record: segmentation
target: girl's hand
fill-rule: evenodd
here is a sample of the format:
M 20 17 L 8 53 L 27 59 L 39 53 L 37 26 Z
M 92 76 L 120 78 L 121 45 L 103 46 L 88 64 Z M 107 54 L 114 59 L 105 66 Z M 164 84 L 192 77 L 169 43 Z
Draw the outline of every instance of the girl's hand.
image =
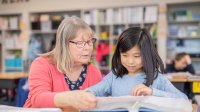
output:
M 86 92 L 81 90 L 74 90 L 76 91 L 71 91 L 59 93 L 56 95 L 55 96 L 55 102 L 56 106 L 61 108 L 65 108 L 65 110 L 70 107 L 76 108 L 78 110 L 87 110 L 94 109 L 96 107 L 97 101 L 96 97 L 91 93 L 90 92 Z
M 148 96 L 152 95 L 152 91 L 153 92 L 152 88 L 148 87 L 143 84 L 138 84 L 140 85 L 135 86 L 132 91 L 131 95 L 136 96 Z

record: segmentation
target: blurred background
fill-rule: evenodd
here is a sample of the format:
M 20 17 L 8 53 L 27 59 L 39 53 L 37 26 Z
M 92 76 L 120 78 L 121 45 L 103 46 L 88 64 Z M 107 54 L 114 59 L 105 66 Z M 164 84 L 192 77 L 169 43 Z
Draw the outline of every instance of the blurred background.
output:
M 88 23 L 95 33 L 95 36 L 98 40 L 96 44 L 92 59 L 92 62 L 101 69 L 102 75 L 106 75 L 110 71 L 111 65 L 111 59 L 116 45 L 116 41 L 120 33 L 125 29 L 129 27 L 136 26 L 147 28 L 151 34 L 158 52 L 165 64 L 174 59 L 176 54 L 184 51 L 190 55 L 195 71 L 196 71 L 195 76 L 200 75 L 200 0 L 147 0 L 143 1 L 139 0 L 66 0 L 1 0 L 0 3 L 0 76 L 0 104 L 12 105 L 17 106 L 22 106 L 24 101 L 28 93 L 27 81 L 29 67 L 32 61 L 37 57 L 37 53 L 43 53 L 52 50 L 55 44 L 56 32 L 58 26 L 63 18 L 71 16 L 78 16 Z M 195 80 L 195 92 L 191 90 L 194 94 L 190 100 L 197 104 L 200 100 L 198 95 L 200 92 L 200 77 L 199 80 Z

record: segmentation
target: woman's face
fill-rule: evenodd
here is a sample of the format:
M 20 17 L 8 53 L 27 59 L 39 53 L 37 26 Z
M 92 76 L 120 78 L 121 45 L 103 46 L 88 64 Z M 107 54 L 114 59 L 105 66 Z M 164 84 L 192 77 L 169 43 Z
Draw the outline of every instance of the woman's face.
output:
M 120 53 L 121 61 L 122 65 L 128 70 L 128 74 L 130 75 L 134 75 L 138 73 L 142 72 L 142 65 L 143 67 L 142 63 L 142 59 L 140 49 L 139 50 L 138 46 L 135 46 L 129 50 L 128 51 L 124 53 Z
M 94 37 L 91 37 L 91 35 L 88 31 L 84 30 L 79 30 L 75 38 L 76 39 L 71 40 L 69 43 L 70 54 L 71 54 L 74 61 L 74 64 L 76 65 L 79 64 L 77 65 L 82 64 L 80 65 L 85 64 L 86 64 L 90 61 L 93 49 L 92 39 Z

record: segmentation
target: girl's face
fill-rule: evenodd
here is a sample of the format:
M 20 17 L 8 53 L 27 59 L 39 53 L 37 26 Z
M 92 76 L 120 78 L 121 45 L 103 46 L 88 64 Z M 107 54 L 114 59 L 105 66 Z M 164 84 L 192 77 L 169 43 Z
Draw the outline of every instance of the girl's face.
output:
M 77 65 L 87 64 L 90 61 L 93 49 L 93 47 L 92 38 L 90 33 L 84 30 L 79 30 L 81 31 L 78 31 L 76 38 L 70 41 L 69 44 L 70 54 L 71 54 L 74 61 L 74 64 Z
M 138 73 L 141 73 L 142 71 L 142 67 L 143 67 L 142 63 L 142 59 L 139 47 L 137 45 L 135 46 L 128 51 L 123 53 L 120 53 L 121 61 L 122 65 L 128 70 L 128 74 L 130 75 L 134 75 Z

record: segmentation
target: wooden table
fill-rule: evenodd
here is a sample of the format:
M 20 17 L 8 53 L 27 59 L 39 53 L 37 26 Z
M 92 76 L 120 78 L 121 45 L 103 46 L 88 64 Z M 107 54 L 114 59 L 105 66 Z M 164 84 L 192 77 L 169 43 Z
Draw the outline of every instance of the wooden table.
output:
M 174 78 L 168 79 L 173 83 L 179 84 L 184 83 L 193 83 L 193 84 L 197 82 L 198 83 L 200 83 L 200 76 L 194 76 L 196 77 L 191 76 L 186 78 Z M 192 77 L 193 77 L 194 78 L 190 78 Z
M 15 90 L 13 89 L 16 89 L 18 82 L 19 79 L 28 77 L 28 73 L 16 72 L 13 73 L 0 73 L 0 90 L 3 89 L 5 89 L 7 93 L 8 102 L 10 105 L 11 101 L 11 98 L 8 93 L 8 90 L 14 90 L 15 93 Z
M 168 80 L 172 81 L 170 82 L 188 82 L 188 79 L 177 79 L 173 78 Z
M 200 76 L 196 75 L 187 77 L 180 78 L 182 77 L 177 78 L 173 78 L 172 76 L 172 78 L 168 78 L 172 83 L 175 87 L 181 91 L 186 93 L 188 97 L 192 99 L 193 98 L 195 94 L 199 94 L 200 93 L 199 90 L 200 89 L 199 86 L 200 80 Z M 188 89 L 185 89 L 186 88 Z
M 21 78 L 25 78 L 28 77 L 28 73 L 16 72 L 14 73 L 0 73 L 0 89 L 13 89 L 17 86 L 15 82 L 17 80 Z
M 171 78 L 173 79 L 168 79 L 172 82 L 200 82 L 200 79 L 188 79 L 190 78 L 184 79 L 175 79 Z
M 20 72 L 14 72 L 10 73 L 0 73 L 0 79 L 17 79 L 21 78 L 28 77 L 28 73 Z

